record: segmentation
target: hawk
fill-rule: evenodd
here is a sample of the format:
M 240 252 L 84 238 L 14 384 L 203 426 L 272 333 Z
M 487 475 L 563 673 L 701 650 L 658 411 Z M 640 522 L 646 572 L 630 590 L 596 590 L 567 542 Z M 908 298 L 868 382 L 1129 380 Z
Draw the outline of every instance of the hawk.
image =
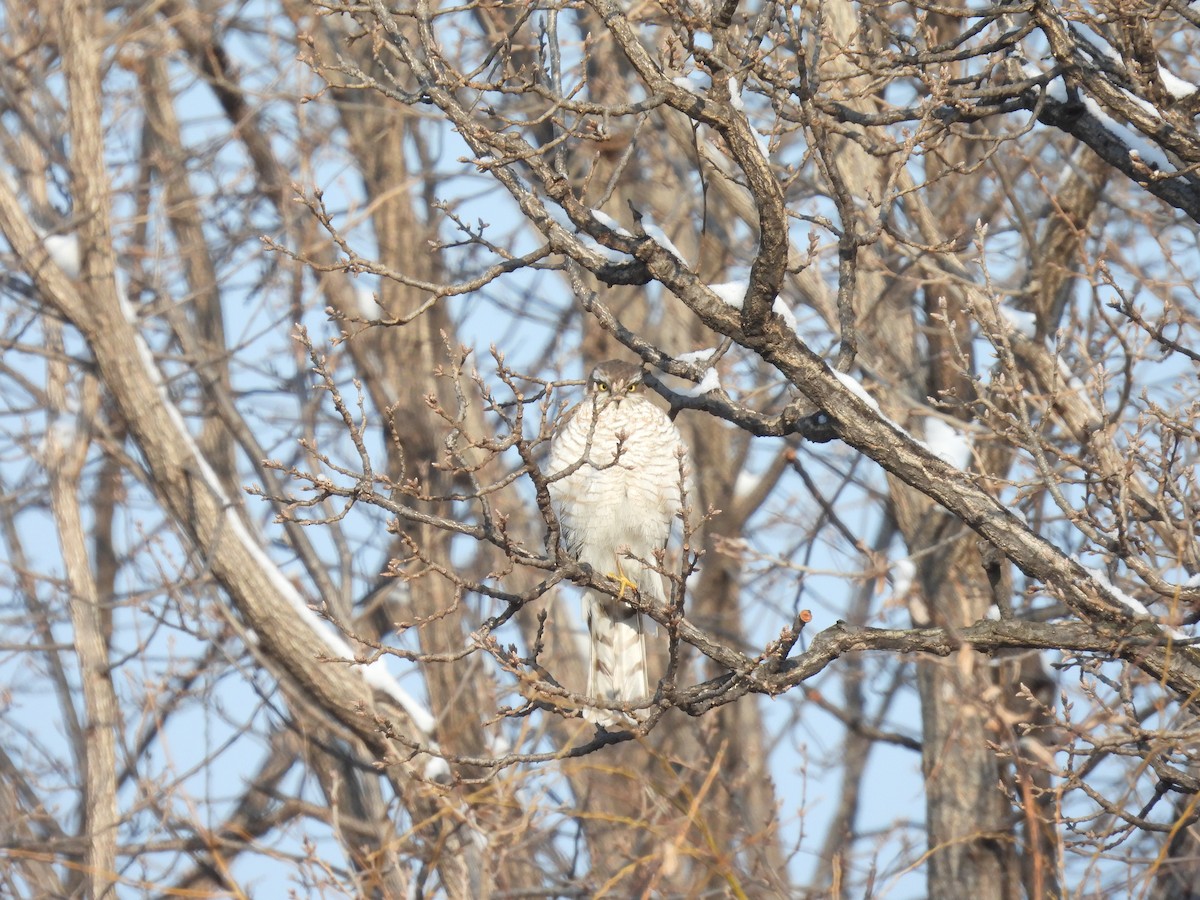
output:
M 596 366 L 588 380 L 586 398 L 563 417 L 553 438 L 548 466 L 550 489 L 566 550 L 579 561 L 622 582 L 622 592 L 633 590 L 662 605 L 668 602 L 661 573 L 654 570 L 656 553 L 666 547 L 674 518 L 681 514 L 682 490 L 688 467 L 686 446 L 672 420 L 647 397 L 640 366 L 612 359 Z M 611 704 L 645 699 L 649 693 L 642 615 L 618 598 L 591 590 L 584 594 L 583 611 L 591 635 L 587 695 Z M 588 707 L 583 718 L 603 727 L 630 723 L 630 718 L 613 711 Z

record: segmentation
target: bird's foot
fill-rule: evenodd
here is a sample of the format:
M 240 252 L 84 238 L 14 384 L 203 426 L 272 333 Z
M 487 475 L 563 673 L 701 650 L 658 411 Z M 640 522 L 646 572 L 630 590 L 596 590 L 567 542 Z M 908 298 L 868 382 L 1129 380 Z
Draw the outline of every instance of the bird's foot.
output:
M 628 578 L 619 567 L 617 572 L 607 576 L 618 582 L 619 586 L 619 590 L 616 599 L 619 601 L 624 599 L 627 589 L 636 593 L 639 589 L 637 583 Z

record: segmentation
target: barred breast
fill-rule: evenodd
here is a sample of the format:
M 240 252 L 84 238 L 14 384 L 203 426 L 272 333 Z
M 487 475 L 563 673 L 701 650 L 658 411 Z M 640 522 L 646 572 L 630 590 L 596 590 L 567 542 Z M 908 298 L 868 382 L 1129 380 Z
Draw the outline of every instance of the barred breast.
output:
M 611 573 L 614 556 L 623 546 L 644 559 L 651 559 L 655 550 L 664 547 L 681 504 L 681 462 L 686 463 L 681 435 L 666 414 L 642 396 L 600 404 L 588 399 L 576 407 L 554 440 L 547 470 L 551 480 L 579 464 L 577 469 L 551 482 L 550 489 L 569 550 L 580 560 Z

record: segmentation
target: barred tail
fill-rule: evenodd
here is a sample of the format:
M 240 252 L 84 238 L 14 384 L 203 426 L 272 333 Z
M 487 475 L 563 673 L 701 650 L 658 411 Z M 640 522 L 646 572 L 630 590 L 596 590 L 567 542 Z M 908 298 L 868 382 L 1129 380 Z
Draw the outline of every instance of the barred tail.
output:
M 627 702 L 645 699 L 649 694 L 645 640 L 641 614 L 610 597 L 589 592 L 583 601 L 590 634 L 590 659 L 587 694 L 603 702 Z M 585 707 L 583 718 L 603 727 L 625 727 L 634 721 L 630 716 L 616 711 Z

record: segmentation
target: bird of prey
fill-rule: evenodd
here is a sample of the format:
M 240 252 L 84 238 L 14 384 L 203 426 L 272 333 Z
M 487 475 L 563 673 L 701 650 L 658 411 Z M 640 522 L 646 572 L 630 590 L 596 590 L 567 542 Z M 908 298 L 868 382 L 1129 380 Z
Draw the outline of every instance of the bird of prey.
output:
M 597 364 L 588 380 L 586 397 L 559 421 L 552 443 L 548 467 L 550 489 L 566 550 L 579 561 L 622 582 L 621 599 L 589 589 L 584 596 L 584 614 L 590 633 L 590 656 L 587 695 L 605 703 L 625 703 L 645 699 L 649 693 L 642 615 L 622 601 L 626 591 L 636 590 L 645 598 L 664 605 L 667 601 L 662 574 L 654 570 L 656 552 L 666 548 L 673 521 L 681 512 L 682 487 L 688 474 L 687 449 L 673 421 L 647 397 L 642 368 L 617 359 Z M 629 724 L 631 719 L 617 711 L 587 707 L 583 717 L 604 728 Z

